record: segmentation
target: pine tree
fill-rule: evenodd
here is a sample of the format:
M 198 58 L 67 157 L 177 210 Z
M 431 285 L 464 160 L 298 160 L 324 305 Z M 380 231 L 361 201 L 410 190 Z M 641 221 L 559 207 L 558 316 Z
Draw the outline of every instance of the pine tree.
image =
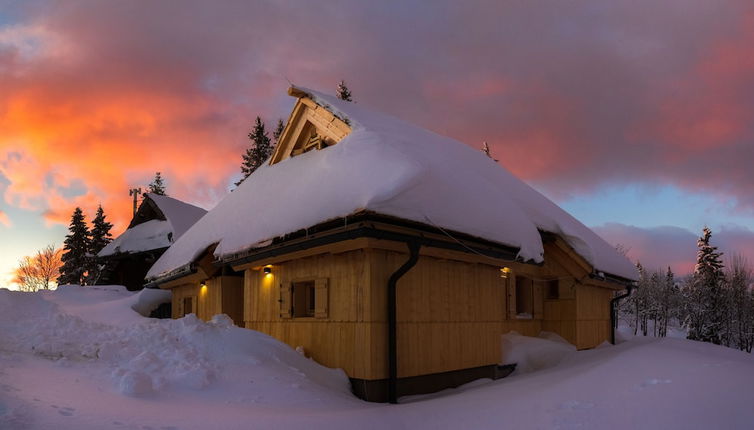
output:
M 284 131 L 285 125 L 282 119 L 279 119 L 276 126 L 274 132 L 273 130 L 273 135 L 274 145 L 276 146 L 278 143 L 283 131 Z
M 697 243 L 698 250 L 695 270 L 688 286 L 687 299 L 688 300 L 686 325 L 688 329 L 687 338 L 721 345 L 721 338 L 725 323 L 726 301 L 724 296 L 723 285 L 724 280 L 723 265 L 721 259 L 722 253 L 717 252 L 717 247 L 710 245 L 711 230 L 705 227 Z
M 260 117 L 256 117 L 254 127 L 248 136 L 251 141 L 251 145 L 242 156 L 243 160 L 241 168 L 243 178 L 236 183 L 237 187 L 250 175 L 257 169 L 262 166 L 267 159 L 272 153 L 272 147 L 270 138 L 265 130 L 265 126 Z
M 158 170 L 155 175 L 154 179 L 148 186 L 148 192 L 153 194 L 165 196 L 166 195 L 166 191 L 163 178 Z
M 69 232 L 64 242 L 62 260 L 63 264 L 60 270 L 60 275 L 57 280 L 58 285 L 69 284 L 84 284 L 84 281 L 88 263 L 87 255 L 90 248 L 90 235 L 81 208 L 77 207 L 74 212 L 69 227 Z
M 91 232 L 90 252 L 90 263 L 88 269 L 87 284 L 92 285 L 96 284 L 100 277 L 102 268 L 104 261 L 96 255 L 113 239 L 110 231 L 113 225 L 106 221 L 104 211 L 101 205 L 97 209 L 96 215 L 92 223 L 93 225 Z
M 343 80 L 341 80 L 338 85 L 337 90 L 337 98 L 342 100 L 351 102 L 352 101 L 352 95 L 350 91 Z

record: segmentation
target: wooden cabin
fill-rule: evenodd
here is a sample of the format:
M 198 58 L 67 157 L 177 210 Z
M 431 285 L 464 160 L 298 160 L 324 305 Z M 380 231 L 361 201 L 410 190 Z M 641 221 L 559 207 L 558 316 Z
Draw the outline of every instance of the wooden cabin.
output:
M 170 197 L 150 193 L 146 193 L 126 230 L 97 254 L 104 267 L 97 284 L 102 285 L 109 284 L 124 285 L 130 291 L 142 289 L 145 283 L 145 277 L 148 271 L 161 255 L 192 225 L 205 214 L 206 210 Z
M 599 253 L 616 251 L 572 218 L 561 216 L 559 230 L 579 231 L 580 239 L 567 235 L 573 242 L 537 226 L 533 233 L 541 246 L 536 262 L 521 256 L 525 248 L 459 229 L 434 224 L 427 215 L 421 221 L 383 212 L 368 206 L 237 248 L 241 231 L 214 237 L 208 227 L 229 220 L 224 205 L 236 213 L 242 198 L 254 205 L 256 217 L 249 214 L 248 230 L 266 221 L 264 197 L 253 193 L 255 180 L 268 184 L 273 177 L 285 178 L 284 163 L 301 156 L 301 164 L 321 162 L 319 153 L 304 160 L 303 154 L 313 151 L 324 153 L 332 147 L 354 145 L 350 152 L 361 151 L 358 142 L 345 140 L 356 128 L 368 130 L 368 122 L 358 109 L 308 90 L 293 88 L 288 92 L 298 99 L 268 167 L 251 175 L 243 185 L 223 201 L 186 235 L 192 237 L 185 247 L 204 243 L 205 249 L 184 249 L 180 239 L 149 273 L 154 283 L 173 292 L 173 315 L 176 319 L 192 312 L 206 320 L 219 313 L 228 313 L 239 326 L 264 332 L 292 346 L 303 348 L 307 356 L 328 367 L 341 368 L 349 375 L 355 395 L 370 401 L 395 401 L 399 396 L 437 391 L 479 378 L 498 378 L 511 371 L 501 363 L 501 335 L 512 330 L 535 337 L 542 331 L 555 332 L 581 349 L 592 348 L 611 338 L 611 299 L 634 280 L 632 264 L 619 255 L 600 260 Z M 501 168 L 483 155 L 464 152 L 474 165 L 494 176 Z M 314 210 L 311 206 L 288 201 L 287 206 L 270 209 L 270 214 Z M 332 187 L 325 177 L 312 192 L 322 192 L 321 200 L 339 204 L 326 195 Z M 525 193 L 537 193 L 505 175 L 499 179 Z M 592 262 L 577 252 L 572 243 L 581 249 L 590 244 Z M 290 171 L 306 177 L 299 167 L 291 164 Z M 531 207 L 545 207 L 540 195 Z M 398 123 L 390 123 L 391 133 L 401 129 Z M 422 208 L 431 213 L 435 201 Z M 301 179 L 300 187 L 306 187 L 310 179 Z M 330 167 L 339 165 L 331 159 L 324 166 Z M 235 239 L 226 249 L 218 248 Z

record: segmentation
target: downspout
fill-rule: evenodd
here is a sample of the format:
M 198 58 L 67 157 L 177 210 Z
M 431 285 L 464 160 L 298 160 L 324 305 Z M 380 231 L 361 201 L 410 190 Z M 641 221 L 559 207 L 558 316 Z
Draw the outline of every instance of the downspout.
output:
M 387 286 L 388 288 L 388 365 L 389 369 L 388 390 L 388 401 L 393 404 L 397 404 L 397 322 L 396 299 L 396 288 L 398 280 L 412 268 L 418 262 L 420 245 L 417 241 L 409 240 L 406 243 L 409 249 L 410 256 L 408 260 L 390 276 Z
M 628 285 L 627 292 L 612 299 L 610 303 L 611 309 L 611 344 L 615 345 L 615 333 L 617 322 L 617 306 L 619 301 L 631 295 L 631 293 L 634 287 L 633 285 Z

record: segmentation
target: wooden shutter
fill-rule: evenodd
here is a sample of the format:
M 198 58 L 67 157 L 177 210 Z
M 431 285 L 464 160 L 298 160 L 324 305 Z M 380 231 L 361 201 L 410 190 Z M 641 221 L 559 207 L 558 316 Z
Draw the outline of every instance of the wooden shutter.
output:
M 328 318 L 328 304 L 329 300 L 328 287 L 328 278 L 319 278 L 315 280 L 315 318 Z
M 516 277 L 511 272 L 506 281 L 508 292 L 507 296 L 508 314 L 508 319 L 516 319 Z
M 280 305 L 280 317 L 284 319 L 288 319 L 292 318 L 292 284 L 286 283 L 280 283 L 280 297 L 279 301 Z
M 532 305 L 533 311 L 533 319 L 543 319 L 543 314 L 544 288 L 544 283 L 540 281 L 535 281 L 533 285 L 533 301 Z

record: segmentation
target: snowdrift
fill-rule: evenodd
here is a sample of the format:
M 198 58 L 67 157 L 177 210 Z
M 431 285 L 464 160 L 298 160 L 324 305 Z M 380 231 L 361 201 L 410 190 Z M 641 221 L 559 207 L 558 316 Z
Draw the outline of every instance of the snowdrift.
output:
M 262 333 L 236 327 L 226 315 L 217 315 L 208 324 L 191 315 L 177 320 L 148 319 L 143 316 L 170 297 L 170 292 L 148 289 L 134 294 L 119 286 L 94 287 L 62 286 L 57 290 L 31 294 L 0 289 L 0 333 L 0 349 L 21 351 L 61 363 L 90 362 L 100 368 L 100 377 L 110 382 L 111 389 L 125 395 L 141 396 L 167 390 L 204 388 L 215 382 L 221 383 L 234 379 L 232 369 L 243 369 L 244 377 L 254 380 L 255 376 L 282 373 L 288 379 L 304 376 L 307 383 L 337 391 L 350 396 L 350 386 L 343 372 L 325 368 L 297 353 L 286 345 Z M 258 383 L 254 389 L 279 394 L 280 388 Z

